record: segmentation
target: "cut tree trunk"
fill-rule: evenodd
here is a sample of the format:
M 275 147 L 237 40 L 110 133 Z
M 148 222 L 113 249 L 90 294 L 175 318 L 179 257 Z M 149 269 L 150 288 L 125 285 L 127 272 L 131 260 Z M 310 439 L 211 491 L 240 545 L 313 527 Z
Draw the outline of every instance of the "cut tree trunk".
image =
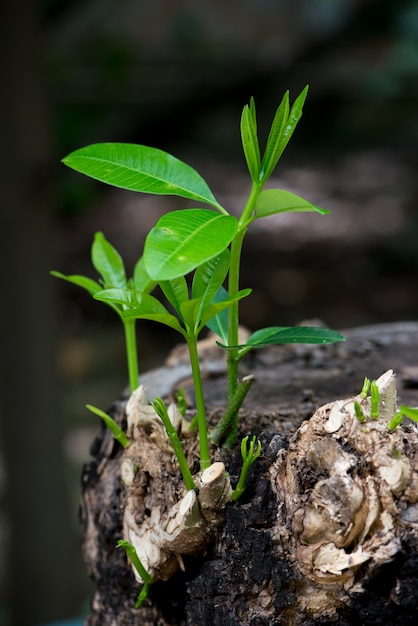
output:
M 380 419 L 370 419 L 370 402 L 359 397 L 364 378 L 377 379 L 387 370 L 395 371 L 399 404 L 418 407 L 418 323 L 399 323 L 346 330 L 347 342 L 328 346 L 276 346 L 253 352 L 243 361 L 241 375 L 252 373 L 256 379 L 240 415 L 240 436 L 256 434 L 262 442 L 262 453 L 252 468 L 247 490 L 237 503 L 222 501 L 212 510 L 204 499 L 194 437 L 183 440 L 189 463 L 199 482 L 199 489 L 186 495 L 178 468 L 164 434 L 152 420 L 139 423 L 126 408 L 126 397 L 112 406 L 113 417 L 126 428 L 126 413 L 133 442 L 125 451 L 103 426 L 92 447 L 93 460 L 85 466 L 82 478 L 83 549 L 88 570 L 97 587 L 86 626 L 211 626 L 254 626 L 328 624 L 417 624 L 418 612 L 418 436 L 416 427 L 409 421 L 391 433 L 386 424 L 395 409 L 391 374 L 381 379 Z M 149 399 L 158 395 L 168 399 L 182 385 L 193 408 L 190 368 L 183 348 L 174 351 L 164 367 L 141 377 Z M 209 419 L 216 421 L 222 413 L 227 386 L 223 355 L 209 340 L 202 343 L 201 352 Z M 121 538 L 138 541 L 137 548 L 155 578 L 148 598 L 139 609 L 134 606 L 141 587 L 117 542 Z M 235 487 L 241 464 L 239 444 L 233 452 L 213 449 L 213 462 L 223 462 Z M 353 396 L 360 402 L 368 420 L 362 424 L 354 417 Z M 225 474 L 215 465 L 216 478 Z

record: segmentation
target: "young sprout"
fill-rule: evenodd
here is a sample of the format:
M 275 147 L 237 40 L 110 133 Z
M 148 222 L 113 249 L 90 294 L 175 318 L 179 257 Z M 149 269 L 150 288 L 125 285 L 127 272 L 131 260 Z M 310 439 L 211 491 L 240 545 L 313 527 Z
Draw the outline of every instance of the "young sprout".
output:
M 261 453 L 262 446 L 260 441 L 254 436 L 253 436 L 249 445 L 249 449 L 247 449 L 247 444 L 249 437 L 248 435 L 242 439 L 241 446 L 241 452 L 243 463 L 238 483 L 236 489 L 232 492 L 231 499 L 236 502 L 242 495 L 245 490 L 248 480 L 249 469 Z M 255 447 L 257 442 L 257 447 Z
M 392 431 L 394 430 L 402 423 L 404 415 L 401 411 L 398 411 L 388 423 L 388 430 Z
M 355 401 L 354 404 L 354 408 L 356 417 L 359 423 L 363 423 L 366 421 L 366 417 L 358 401 Z
M 396 429 L 402 422 L 404 417 L 407 417 L 413 421 L 418 423 L 418 409 L 410 407 L 404 405 L 400 405 L 399 410 L 388 423 L 388 429 L 392 431 Z
M 100 409 L 87 403 L 86 408 L 103 419 L 107 427 L 111 430 L 114 437 L 125 449 L 131 444 L 130 439 L 129 439 L 124 432 L 116 422 L 106 413 Z
M 127 541 L 123 540 L 119 540 L 116 547 L 118 548 L 121 547 L 125 550 L 127 556 L 132 563 L 141 578 L 144 582 L 143 586 L 139 595 L 136 602 L 135 607 L 139 608 L 148 596 L 149 590 L 152 583 L 152 576 L 147 572 L 139 558 L 136 551 L 135 547 Z
M 377 419 L 379 416 L 379 402 L 380 394 L 378 386 L 376 382 L 377 381 L 372 381 L 371 384 L 371 408 L 370 417 L 373 419 Z
M 366 377 L 365 376 L 362 389 L 360 393 L 360 396 L 364 399 L 366 399 L 367 398 L 370 391 L 371 383 L 370 379 L 369 379 Z
M 185 417 L 187 409 L 187 403 L 185 395 L 185 391 L 184 387 L 181 387 L 175 394 L 176 404 L 177 402 L 177 407 L 182 417 Z
M 176 456 L 179 463 L 180 468 L 185 485 L 188 490 L 192 490 L 195 489 L 195 484 L 193 480 L 191 472 L 188 466 L 184 452 L 176 430 L 173 425 L 168 414 L 166 406 L 162 398 L 156 397 L 151 403 L 157 414 L 162 420 Z
M 215 445 L 219 445 L 226 435 L 227 435 L 224 446 L 231 450 L 236 438 L 236 428 L 239 426 L 234 418 L 242 404 L 254 381 L 254 375 L 248 375 L 241 380 L 236 391 L 233 402 L 229 406 L 223 417 L 220 421 L 212 430 L 210 434 L 210 439 Z

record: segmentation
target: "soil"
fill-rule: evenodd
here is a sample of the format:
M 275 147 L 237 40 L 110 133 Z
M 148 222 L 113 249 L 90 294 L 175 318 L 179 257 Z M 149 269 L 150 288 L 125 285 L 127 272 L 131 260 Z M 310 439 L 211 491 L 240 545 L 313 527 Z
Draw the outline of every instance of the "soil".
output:
M 241 375 L 252 373 L 257 378 L 247 398 L 240 420 L 241 435 L 256 434 L 263 443 L 262 454 L 253 467 L 246 492 L 238 503 L 230 503 L 225 507 L 223 523 L 216 528 L 202 555 L 183 557 L 184 567 L 168 580 L 153 583 L 149 598 L 140 609 L 133 608 L 140 588 L 127 564 L 124 551 L 115 549 L 116 541 L 122 537 L 123 514 L 126 497 L 120 474 L 121 448 L 103 427 L 91 448 L 94 459 L 84 467 L 82 479 L 82 521 L 85 535 L 84 552 L 88 570 L 98 588 L 92 602 L 92 614 L 86 619 L 85 626 L 201 626 L 244 626 L 352 624 L 374 625 L 415 624 L 418 616 L 418 582 L 417 521 L 402 526 L 397 552 L 374 568 L 360 565 L 343 593 L 335 591 L 335 605 L 332 609 L 315 608 L 300 597 L 308 592 L 303 572 L 287 549 L 277 527 L 278 519 L 290 528 L 295 520 L 283 518 L 283 507 L 271 477 L 272 467 L 296 444 L 295 432 L 316 410 L 328 402 L 360 393 L 365 376 L 375 380 L 388 369 L 393 369 L 397 377 L 398 403 L 418 407 L 418 324 L 405 322 L 357 328 L 343 332 L 347 342 L 326 346 L 274 346 L 250 353 L 242 364 Z M 141 381 L 147 388 L 149 398 L 159 395 L 167 398 L 184 385 L 189 403 L 193 405 L 190 369 L 183 348 L 174 350 L 164 367 L 146 374 Z M 202 347 L 204 382 L 210 419 L 216 421 L 222 409 L 226 391 L 225 363 L 221 352 L 208 340 Z M 222 450 L 214 451 L 214 457 L 223 461 L 235 485 L 240 467 L 240 452 L 238 447 L 232 453 Z M 113 405 L 112 412 L 117 421 L 124 423 L 126 396 Z M 405 437 L 416 437 L 415 427 L 408 424 L 404 427 Z M 326 594 L 334 593 L 331 583 Z

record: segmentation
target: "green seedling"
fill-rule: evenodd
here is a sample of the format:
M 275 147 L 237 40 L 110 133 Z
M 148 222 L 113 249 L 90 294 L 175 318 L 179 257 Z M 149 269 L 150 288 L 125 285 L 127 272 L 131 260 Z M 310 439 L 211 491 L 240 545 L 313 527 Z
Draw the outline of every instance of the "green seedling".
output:
M 113 418 L 112 418 L 106 413 L 100 409 L 89 404 L 85 405 L 88 410 L 102 418 L 102 419 L 106 425 L 111 431 L 115 439 L 126 449 L 130 444 L 130 440 L 123 431 Z
M 157 397 L 151 402 L 154 409 L 163 422 L 165 428 L 170 441 L 177 458 L 185 485 L 188 490 L 192 490 L 195 489 L 195 484 L 193 480 L 191 472 L 188 466 L 187 462 L 178 434 L 169 417 L 165 403 L 161 398 Z
M 118 548 L 122 547 L 125 551 L 127 556 L 132 563 L 144 583 L 140 593 L 138 596 L 135 606 L 137 609 L 141 606 L 148 596 L 149 590 L 152 583 L 152 576 L 147 572 L 137 554 L 135 547 L 127 541 L 123 540 L 119 540 L 116 547 Z
M 360 393 L 360 396 L 364 399 L 366 399 L 368 396 L 370 391 L 371 383 L 370 379 L 369 379 L 366 377 L 365 377 L 362 389 Z
M 356 417 L 359 423 L 364 423 L 366 420 L 367 419 L 358 401 L 354 401 L 354 408 Z
M 379 415 L 379 402 L 380 394 L 378 386 L 376 382 L 377 381 L 372 381 L 371 384 L 371 406 L 370 417 L 373 419 L 378 419 Z
M 65 275 L 56 271 L 51 271 L 52 275 L 77 285 L 88 291 L 93 297 L 104 289 L 115 288 L 124 289 L 130 287 L 147 294 L 157 285 L 148 275 L 142 258 L 139 259 L 134 268 L 133 278 L 127 280 L 123 260 L 115 248 L 109 243 L 101 232 L 96 232 L 91 251 L 92 263 L 100 277 L 99 282 L 87 277 L 78 275 Z M 139 384 L 136 335 L 135 328 L 135 320 L 130 318 L 126 319 L 123 317 L 124 305 L 107 300 L 108 305 L 116 311 L 122 321 L 124 328 L 130 387 L 131 391 L 135 390 Z
M 379 410 L 380 392 L 376 381 L 370 381 L 366 376 L 360 396 L 365 399 L 367 398 L 370 392 L 370 418 L 375 420 L 379 418 Z M 405 416 L 418 424 L 418 408 L 409 407 L 404 405 L 400 405 L 397 411 L 387 425 L 388 429 L 391 431 L 395 430 L 402 422 Z M 362 409 L 359 402 L 355 401 L 354 406 L 356 417 L 361 424 L 368 420 Z
M 241 446 L 241 452 L 243 463 L 240 475 L 236 489 L 232 492 L 231 499 L 236 502 L 241 497 L 245 490 L 248 480 L 249 471 L 251 466 L 260 455 L 262 447 L 261 442 L 253 435 L 248 448 L 247 447 L 249 436 L 247 436 L 242 439 Z
M 250 293 L 249 289 L 239 291 L 231 297 L 225 292 L 225 298 L 220 301 L 213 301 L 228 272 L 230 257 L 229 249 L 225 249 L 219 254 L 198 266 L 194 272 L 190 293 L 188 284 L 184 276 L 160 281 L 159 285 L 173 309 L 173 314 L 155 297 L 132 289 L 106 289 L 93 295 L 96 299 L 125 307 L 121 315 L 124 320 L 148 319 L 164 324 L 180 333 L 185 340 L 189 351 L 195 394 L 199 437 L 201 470 L 205 469 L 211 465 L 203 386 L 198 351 L 198 337 L 208 322 L 216 315 Z M 183 218 L 187 210 L 173 213 L 181 213 Z M 172 213 L 164 217 L 173 217 Z
M 213 444 L 218 445 L 223 439 L 227 432 L 228 436 L 225 440 L 225 448 L 231 448 L 236 438 L 236 432 L 237 422 L 235 419 L 239 409 L 250 389 L 254 381 L 254 376 L 248 375 L 241 380 L 237 388 L 236 393 L 232 402 L 229 406 L 227 411 L 219 422 L 216 427 L 213 428 L 210 434 L 210 438 Z
M 185 417 L 187 410 L 187 403 L 185 395 L 185 391 L 184 387 L 181 387 L 175 394 L 175 396 L 177 407 L 180 413 L 183 417 Z
M 405 416 L 418 424 L 418 409 L 410 407 L 404 405 L 400 405 L 398 412 L 394 416 L 388 423 L 388 429 L 392 431 L 396 429 L 402 422 Z
M 284 212 L 315 212 L 323 216 L 329 212 L 296 195 L 281 189 L 264 189 L 300 119 L 309 87 L 305 87 L 291 107 L 287 91 L 274 116 L 263 155 L 260 150 L 254 99 L 243 108 L 240 125 L 242 145 L 250 176 L 250 191 L 240 216 L 236 218 L 219 203 L 203 178 L 191 167 L 166 152 L 145 146 L 122 143 L 105 143 L 88 146 L 71 153 L 62 161 L 68 166 L 95 179 L 121 188 L 139 192 L 178 196 L 209 205 L 211 209 L 198 208 L 177 210 L 163 216 L 146 237 L 142 266 L 148 282 L 127 281 L 118 274 L 118 280 L 113 279 L 113 259 L 108 258 L 113 280 L 104 279 L 101 291 L 96 284 L 91 292 L 94 298 L 104 301 L 117 310 L 126 328 L 128 358 L 132 389 L 137 381 L 133 356 L 134 323 L 136 319 L 148 319 L 168 325 L 182 334 L 189 348 L 194 380 L 202 470 L 210 464 L 205 409 L 197 350 L 197 336 L 206 325 L 220 337 L 219 345 L 227 350 L 228 378 L 228 406 L 220 436 L 216 440 L 231 445 L 238 431 L 238 410 L 245 395 L 238 374 L 239 363 L 247 352 L 270 344 L 293 343 L 329 343 L 345 340 L 340 334 L 325 328 L 299 327 L 272 327 L 259 330 L 252 334 L 244 345 L 238 344 L 239 301 L 251 292 L 239 288 L 241 250 L 246 232 L 253 221 Z M 174 314 L 149 293 L 155 283 L 159 284 L 173 309 Z M 194 272 L 192 284 L 187 284 L 186 275 Z M 74 277 L 59 276 L 69 280 Z

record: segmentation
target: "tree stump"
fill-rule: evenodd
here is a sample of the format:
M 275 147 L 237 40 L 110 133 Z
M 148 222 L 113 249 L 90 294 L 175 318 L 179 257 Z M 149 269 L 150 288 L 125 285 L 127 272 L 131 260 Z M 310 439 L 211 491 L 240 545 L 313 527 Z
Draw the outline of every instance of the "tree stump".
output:
M 361 391 L 364 378 L 377 379 L 388 369 L 396 374 L 399 404 L 418 406 L 418 324 L 406 322 L 345 330 L 346 343 L 323 346 L 274 346 L 250 353 L 242 363 L 241 375 L 254 374 L 256 379 L 240 415 L 240 437 L 255 433 L 263 443 L 262 454 L 252 468 L 248 487 L 239 502 L 227 502 L 192 548 L 184 548 L 176 559 L 173 551 L 143 606 L 134 608 L 140 587 L 123 551 L 115 547 L 126 531 L 127 511 L 138 528 L 156 512 L 164 530 L 176 527 L 167 523 L 167 514 L 172 519 L 185 492 L 173 452 L 158 441 L 158 434 L 150 427 L 143 428 L 143 439 L 136 443 L 136 475 L 126 470 L 125 452 L 103 425 L 92 447 L 93 460 L 83 469 L 81 516 L 84 534 L 83 549 L 88 570 L 97 587 L 85 626 L 260 626 L 337 624 L 341 625 L 416 624 L 418 616 L 418 436 L 416 426 L 408 421 L 391 433 L 386 426 L 393 399 L 386 395 L 389 374 L 382 381 L 381 418 L 360 423 L 353 415 L 352 400 Z M 183 385 L 192 410 L 193 402 L 190 368 L 183 347 L 172 352 L 165 366 L 141 377 L 151 399 L 157 395 L 168 398 Z M 214 423 L 220 417 L 226 396 L 225 355 L 208 339 L 200 346 L 208 412 Z M 233 452 L 213 449 L 213 461 L 223 462 L 235 487 L 241 464 L 239 444 Z M 199 471 L 195 439 L 184 440 L 189 462 L 195 475 Z M 126 427 L 126 396 L 112 406 L 113 417 Z M 181 510 L 195 506 L 194 493 Z M 364 413 L 369 413 L 368 400 L 363 402 Z

